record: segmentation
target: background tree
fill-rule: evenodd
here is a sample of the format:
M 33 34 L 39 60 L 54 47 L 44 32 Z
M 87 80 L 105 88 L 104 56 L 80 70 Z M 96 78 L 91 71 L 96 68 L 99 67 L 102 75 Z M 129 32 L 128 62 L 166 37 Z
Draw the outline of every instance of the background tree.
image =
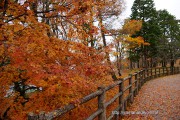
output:
M 147 46 L 144 46 L 142 45 L 140 50 L 137 50 L 141 53 L 137 52 L 139 55 L 140 56 L 136 58 L 141 58 L 142 67 L 146 67 L 150 66 L 152 67 L 154 62 L 155 65 L 155 61 L 157 57 L 157 46 L 159 38 L 161 33 L 160 29 L 158 25 L 157 18 L 157 14 L 156 9 L 155 9 L 153 0 L 135 0 L 131 10 L 132 10 L 132 15 L 131 13 L 130 19 L 141 20 L 142 20 L 142 29 L 138 32 L 135 34 L 131 36 L 133 37 L 137 36 L 141 36 L 144 38 L 145 42 L 147 42 L 151 45 Z M 147 63 L 149 63 L 148 60 L 150 60 L 150 64 Z
M 98 19 L 100 30 L 101 36 L 103 43 L 104 48 L 107 48 L 108 45 L 107 44 L 106 35 L 109 34 L 114 34 L 109 32 L 105 25 L 106 20 L 107 20 L 113 17 L 117 17 L 122 11 L 122 7 L 123 1 L 116 0 L 108 1 L 110 0 L 106 0 L 101 3 L 104 4 L 104 7 L 98 7 Z M 117 80 L 117 77 L 114 70 L 113 68 L 111 74 L 113 79 L 116 80 Z M 109 53 L 107 51 L 106 54 L 107 62 L 108 60 L 110 65 L 111 65 Z M 120 73 L 119 74 L 120 76 Z
M 169 61 L 172 68 L 173 66 L 174 68 L 174 63 L 178 57 L 180 53 L 179 49 L 180 47 L 180 42 L 179 38 L 180 34 L 180 28 L 178 24 L 178 22 L 174 16 L 170 14 L 167 10 L 159 10 L 158 13 L 158 25 L 160 26 L 162 33 L 159 45 L 158 46 L 158 54 L 160 61 L 161 59 L 162 67 L 165 67 Z
M 115 40 L 114 43 L 116 51 L 114 52 L 114 56 L 116 56 L 116 65 L 118 72 L 119 76 L 121 76 L 121 71 L 120 73 L 122 66 L 123 66 L 121 61 L 127 57 L 127 55 L 129 60 L 130 58 L 130 68 L 134 68 L 131 66 L 133 66 L 132 61 L 135 61 L 139 58 L 136 58 L 138 54 L 134 52 L 137 52 L 139 48 L 140 50 L 141 45 L 149 45 L 149 43 L 145 42 L 143 38 L 141 36 L 135 37 L 130 37 L 134 34 L 140 30 L 142 26 L 142 21 L 136 20 L 132 20 L 126 19 L 124 24 L 122 28 L 122 29 L 116 31 L 117 33 L 118 34 L 113 36 L 115 36 Z

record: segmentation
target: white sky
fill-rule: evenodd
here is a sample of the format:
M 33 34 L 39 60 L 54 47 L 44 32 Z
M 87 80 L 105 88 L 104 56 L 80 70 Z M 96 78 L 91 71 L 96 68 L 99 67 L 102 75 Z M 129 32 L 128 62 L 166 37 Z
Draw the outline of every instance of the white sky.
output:
M 155 6 L 157 10 L 164 9 L 166 9 L 168 12 L 176 17 L 176 19 L 180 19 L 180 0 L 154 0 Z M 131 8 L 133 4 L 134 0 L 125 0 L 126 2 L 126 7 L 127 5 L 125 12 L 123 13 L 123 17 L 125 18 L 130 16 L 131 12 Z

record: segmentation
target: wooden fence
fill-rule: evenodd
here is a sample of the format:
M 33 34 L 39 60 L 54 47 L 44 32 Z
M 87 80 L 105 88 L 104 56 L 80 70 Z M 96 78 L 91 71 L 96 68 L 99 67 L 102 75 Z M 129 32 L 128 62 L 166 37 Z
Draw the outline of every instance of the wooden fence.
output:
M 98 87 L 98 89 L 97 91 L 86 96 L 80 100 L 80 105 L 85 103 L 94 98 L 98 97 L 98 109 L 85 120 L 93 120 L 93 119 L 98 117 L 98 120 L 113 120 L 111 119 L 119 120 L 121 116 L 120 113 L 126 110 L 129 103 L 133 103 L 133 99 L 138 93 L 138 92 L 146 81 L 159 77 L 163 76 L 176 74 L 180 73 L 180 67 L 173 67 L 175 68 L 169 67 L 165 67 L 161 68 L 152 68 L 141 70 L 125 78 L 121 79 L 113 84 L 106 87 Z M 73 104 L 68 104 L 70 105 L 65 106 L 62 108 L 55 110 L 51 112 L 47 113 L 42 112 L 39 114 L 38 115 L 31 113 L 28 114 L 28 120 L 52 120 L 52 119 L 60 116 L 72 110 L 77 107 Z M 105 102 L 106 100 L 105 101 L 106 92 L 115 87 L 118 86 L 119 90 L 119 92 L 111 99 L 107 102 Z M 111 115 L 107 117 L 106 110 L 107 107 L 113 103 L 116 99 L 118 99 L 118 103 L 117 108 L 113 110 Z M 128 80 L 128 84 L 125 88 L 124 84 L 126 80 L 126 83 Z M 128 95 L 125 96 L 124 94 L 127 90 L 128 91 Z

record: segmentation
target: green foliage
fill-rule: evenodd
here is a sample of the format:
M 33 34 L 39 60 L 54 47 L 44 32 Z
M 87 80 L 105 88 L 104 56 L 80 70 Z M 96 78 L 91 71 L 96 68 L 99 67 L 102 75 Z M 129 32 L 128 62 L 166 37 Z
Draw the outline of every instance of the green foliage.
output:
M 130 17 L 132 19 L 142 20 L 146 22 L 149 21 L 153 20 L 156 13 L 156 9 L 155 9 L 153 0 L 135 0 L 133 5 L 131 9 L 132 11 L 132 13 Z
M 137 32 L 131 36 L 133 37 L 142 36 L 146 42 L 150 43 L 150 45 L 148 46 L 141 46 L 141 48 L 139 52 L 131 53 L 130 52 L 130 56 L 134 56 L 137 53 L 136 57 L 137 56 L 143 55 L 141 56 L 143 57 L 137 57 L 137 60 L 131 59 L 134 61 L 138 61 L 138 58 L 143 58 L 142 62 L 144 62 L 145 63 L 143 67 L 149 67 L 151 66 L 147 66 L 147 60 L 150 59 L 154 60 L 154 62 L 160 62 L 156 60 L 171 58 L 169 59 L 174 60 L 178 57 L 179 52 L 179 48 L 180 28 L 177 21 L 176 21 L 175 17 L 169 14 L 168 11 L 164 10 L 156 11 L 153 0 L 135 0 L 131 10 L 132 10 L 132 13 L 130 17 L 132 19 L 138 20 L 142 20 L 143 24 L 142 25 L 142 29 L 138 32 Z
M 158 45 L 158 55 L 160 59 L 162 62 L 173 61 L 177 59 L 180 54 L 180 49 L 179 51 L 180 45 L 180 28 L 176 19 L 173 15 L 172 15 L 166 10 L 159 10 L 158 13 L 158 25 L 160 26 L 162 34 L 161 35 L 160 41 Z

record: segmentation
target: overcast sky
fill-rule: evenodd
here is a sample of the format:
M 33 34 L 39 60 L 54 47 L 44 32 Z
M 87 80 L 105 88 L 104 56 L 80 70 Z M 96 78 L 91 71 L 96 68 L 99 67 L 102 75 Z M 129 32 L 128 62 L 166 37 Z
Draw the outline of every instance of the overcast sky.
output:
M 168 12 L 176 17 L 176 19 L 180 19 L 180 0 L 154 0 L 155 6 L 157 10 L 162 9 L 166 9 Z M 126 10 L 123 14 L 123 18 L 124 16 L 125 18 L 130 16 L 131 12 L 131 8 L 133 4 L 134 0 L 125 0 L 126 2 L 126 7 L 127 5 Z

